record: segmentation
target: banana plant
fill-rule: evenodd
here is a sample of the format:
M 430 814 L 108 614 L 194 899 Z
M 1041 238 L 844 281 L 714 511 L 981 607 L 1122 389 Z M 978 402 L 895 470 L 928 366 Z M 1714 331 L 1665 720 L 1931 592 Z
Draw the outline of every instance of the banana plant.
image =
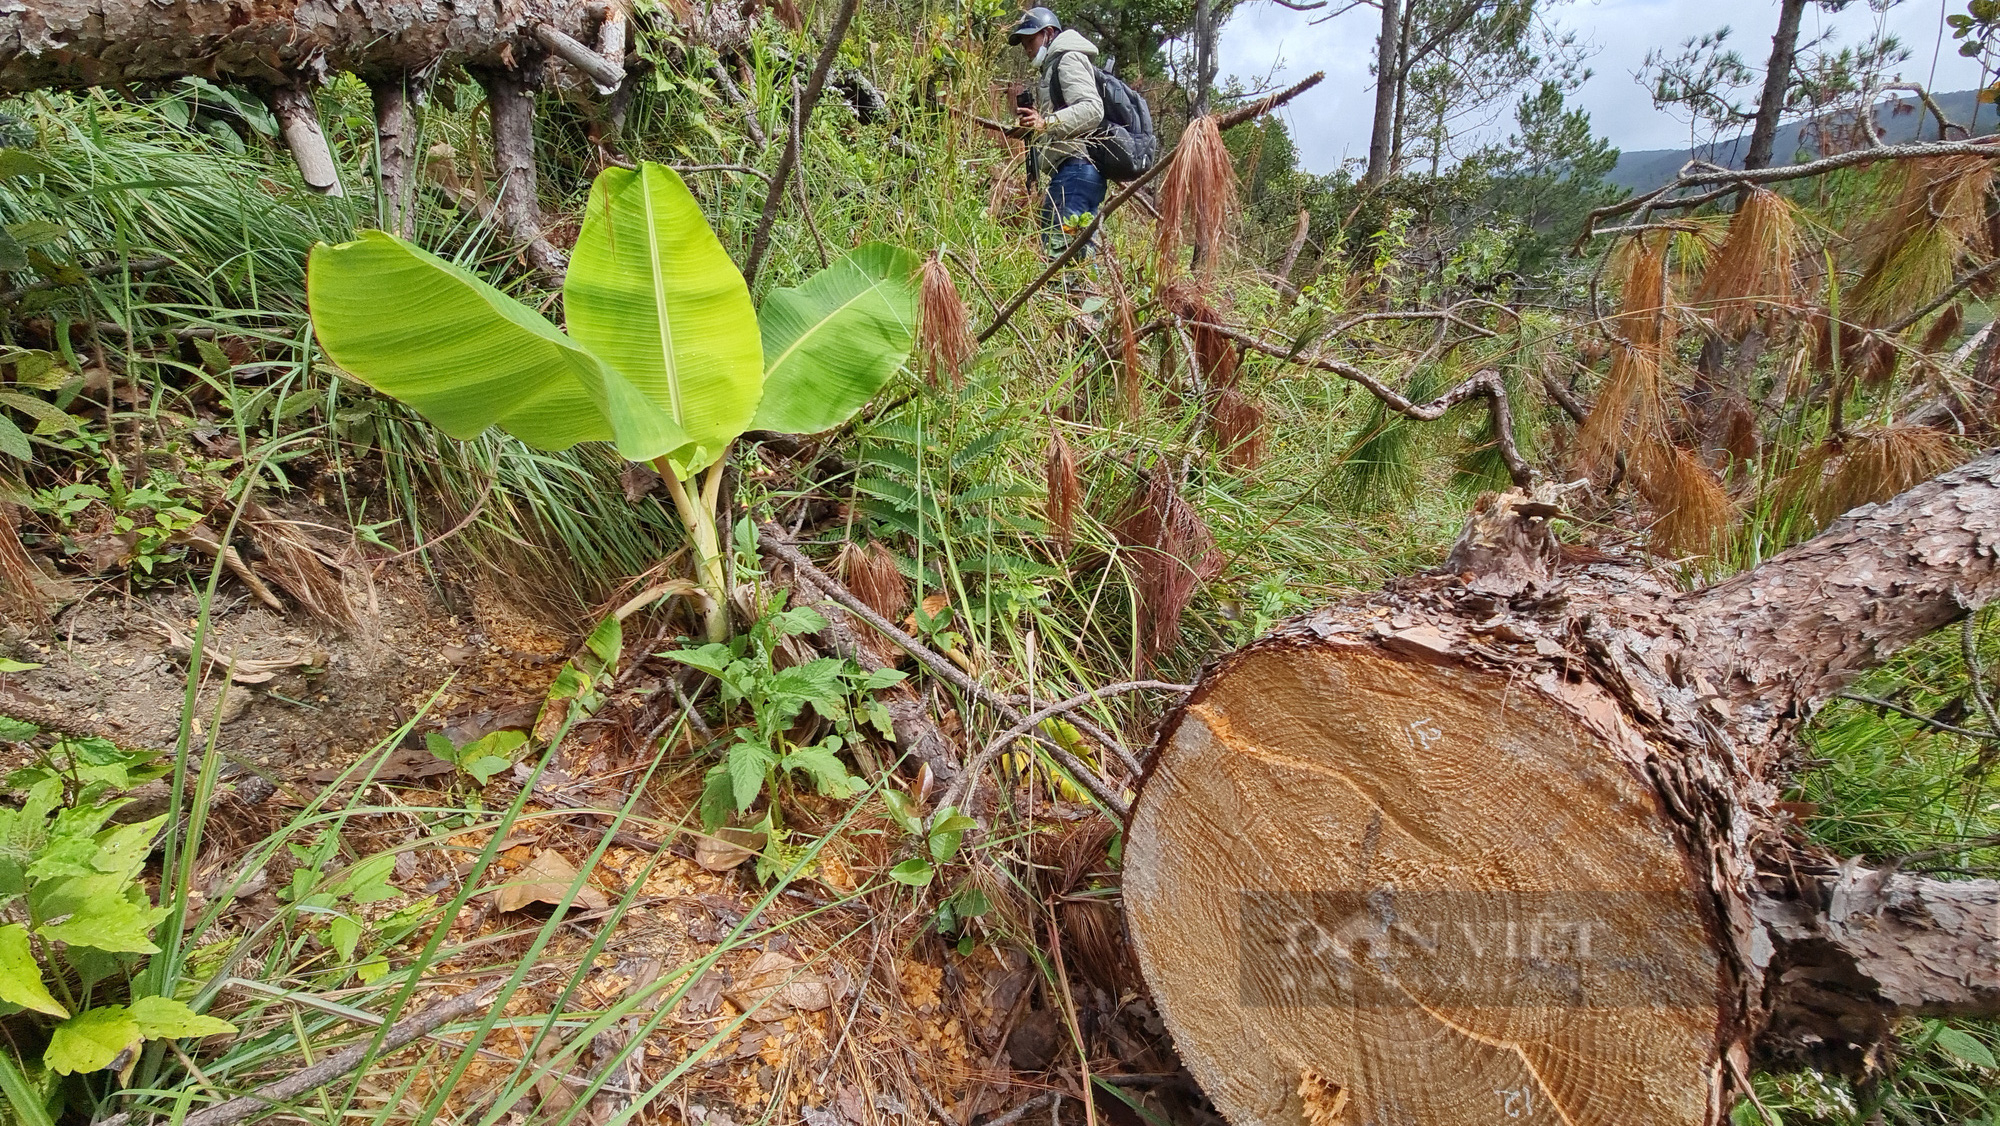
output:
M 624 458 L 658 470 L 686 528 L 706 602 L 707 636 L 717 642 L 729 636 L 728 597 L 716 508 L 724 461 L 732 442 L 748 429 L 814 434 L 849 420 L 906 361 L 914 338 L 919 258 L 908 250 L 881 243 L 862 245 L 795 288 L 775 290 L 755 309 L 745 283 L 678 174 L 663 165 L 643 163 L 635 170 L 609 168 L 595 180 L 562 293 L 568 332 L 469 272 L 387 232 L 363 231 L 353 242 L 314 246 L 308 264 L 308 299 L 316 336 L 329 359 L 356 379 L 412 407 L 454 438 L 469 439 L 495 425 L 533 448 L 555 451 L 586 441 L 609 441 Z

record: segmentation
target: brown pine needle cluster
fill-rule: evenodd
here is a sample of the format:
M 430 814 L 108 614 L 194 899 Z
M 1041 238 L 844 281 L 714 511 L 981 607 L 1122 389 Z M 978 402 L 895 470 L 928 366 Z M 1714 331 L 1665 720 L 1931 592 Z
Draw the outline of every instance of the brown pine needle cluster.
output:
M 1107 255 L 1119 354 L 1119 383 L 1128 418 L 1137 419 L 1143 411 L 1143 370 L 1140 358 L 1133 306 L 1118 264 Z
M 1719 478 L 1695 454 L 1675 444 L 1663 373 L 1670 356 L 1676 321 L 1670 314 L 1672 295 L 1667 276 L 1668 238 L 1642 236 L 1619 250 L 1624 282 L 1619 310 L 1613 318 L 1612 364 L 1608 377 L 1578 435 L 1580 461 L 1593 478 L 1608 481 L 1619 472 L 1621 455 L 1623 471 L 1654 513 L 1653 542 L 1658 549 L 1674 556 L 1703 555 L 1712 549 L 1718 536 L 1734 521 L 1734 507 Z
M 1052 432 L 1046 467 L 1046 514 L 1054 536 L 1065 555 L 1073 543 L 1076 520 L 1082 498 L 1077 465 L 1074 452 L 1060 432 Z
M 1655 513 L 1651 542 L 1655 550 L 1675 558 L 1712 555 L 1722 534 L 1735 522 L 1735 507 L 1718 476 L 1692 451 L 1671 445 L 1653 453 L 1646 472 L 1634 474 L 1636 487 Z
M 245 507 L 243 524 L 262 557 L 258 570 L 297 601 L 310 615 L 335 626 L 354 623 L 355 611 L 346 596 L 339 568 L 327 559 L 320 548 L 295 524 L 254 503 Z
M 1802 248 L 1793 206 L 1774 191 L 1752 187 L 1737 210 L 1721 248 L 1705 272 L 1695 298 L 1697 307 L 1710 314 L 1723 333 L 1736 337 L 1749 329 L 1762 313 L 1773 307 L 1789 307 L 1797 301 L 1799 286 L 1796 264 Z
M 911 599 L 908 586 L 891 551 L 879 541 L 870 540 L 861 545 L 850 541 L 842 545 L 835 561 L 836 570 L 847 587 L 864 603 L 890 621 L 900 621 L 911 609 Z
M 1217 447 L 1222 451 L 1225 462 L 1241 473 L 1251 471 L 1261 464 L 1267 452 L 1266 412 L 1259 402 L 1232 388 L 1225 388 L 1217 394 L 1212 411 Z
M 1888 181 L 1874 219 L 1855 239 L 1862 251 L 1861 272 L 1842 304 L 1846 320 L 1874 326 L 1886 325 L 1921 307 L 1949 285 L 1962 258 L 1990 253 L 1985 202 L 1995 174 L 1992 161 L 1981 157 L 1953 156 L 1900 162 Z
M 0 618 L 39 623 L 47 620 L 47 601 L 42 587 L 40 574 L 20 541 L 15 506 L 0 498 Z
M 935 384 L 938 372 L 948 373 L 953 388 L 963 388 L 963 370 L 976 353 L 976 344 L 969 329 L 969 313 L 950 274 L 939 256 L 934 254 L 926 260 L 921 270 L 917 343 L 926 378 Z
M 1829 440 L 1805 452 L 1796 467 L 1776 484 L 1778 511 L 1792 511 L 1815 532 L 1854 507 L 1884 501 L 1958 464 L 1964 456 L 1957 441 L 1944 431 L 1913 425 L 1894 425 L 1850 432 L 1842 438 Z
M 1240 361 L 1237 343 L 1218 329 L 1222 323 L 1221 314 L 1208 300 L 1200 288 L 1190 283 L 1174 281 L 1161 288 L 1161 301 L 1166 310 L 1186 324 L 1200 370 L 1203 386 L 1211 391 L 1236 387 L 1238 380 Z
M 1147 474 L 1147 482 L 1134 493 L 1113 531 L 1128 549 L 1139 615 L 1140 671 L 1148 670 L 1178 642 L 1183 615 L 1199 583 L 1219 575 L 1223 562 L 1205 522 L 1179 491 L 1179 471 L 1164 457 Z
M 1164 175 L 1159 197 L 1160 216 L 1158 251 L 1161 276 L 1171 275 L 1174 259 L 1185 238 L 1203 254 L 1203 266 L 1211 267 L 1226 235 L 1228 221 L 1237 206 L 1237 187 L 1234 166 L 1212 116 L 1203 116 L 1190 121 L 1178 144 L 1178 154 Z

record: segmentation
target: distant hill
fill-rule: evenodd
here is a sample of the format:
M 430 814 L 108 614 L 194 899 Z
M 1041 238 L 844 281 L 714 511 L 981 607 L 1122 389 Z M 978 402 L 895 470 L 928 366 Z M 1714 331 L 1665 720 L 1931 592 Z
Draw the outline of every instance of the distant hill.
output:
M 1718 142 L 1695 154 L 1685 149 L 1665 149 L 1624 152 L 1607 178 L 1610 183 L 1636 191 L 1653 188 L 1672 179 L 1682 166 L 1694 156 L 1730 167 L 1739 167 L 1750 138 L 1746 132 L 1733 140 Z M 1901 95 L 1876 104 L 1876 118 L 1886 131 L 1885 143 L 1906 143 L 1917 139 L 1937 140 L 1937 121 L 1910 95 Z M 1973 121 L 1975 107 L 1979 110 L 1976 132 L 1986 136 L 2000 131 L 2000 107 L 1978 104 L 1975 89 L 1933 95 L 1949 119 L 1961 124 Z M 1810 155 L 1812 144 L 1803 140 L 1804 122 L 1780 127 L 1774 151 L 1779 161 L 1789 161 L 1795 154 Z

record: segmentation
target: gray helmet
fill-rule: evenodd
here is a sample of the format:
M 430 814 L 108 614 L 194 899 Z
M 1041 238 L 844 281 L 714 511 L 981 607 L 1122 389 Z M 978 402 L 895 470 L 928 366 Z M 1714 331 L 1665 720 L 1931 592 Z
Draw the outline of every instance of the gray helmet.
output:
M 1062 25 L 1054 13 L 1046 7 L 1034 7 L 1025 12 L 1010 34 L 1009 43 L 1015 45 L 1043 30 L 1052 28 L 1060 29 Z

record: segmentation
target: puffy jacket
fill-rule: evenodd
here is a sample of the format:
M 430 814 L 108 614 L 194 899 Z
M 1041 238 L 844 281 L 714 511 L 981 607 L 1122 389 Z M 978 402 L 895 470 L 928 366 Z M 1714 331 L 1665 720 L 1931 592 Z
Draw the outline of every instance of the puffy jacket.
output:
M 1043 55 L 1035 91 L 1037 109 L 1048 125 L 1037 142 L 1037 164 L 1046 175 L 1073 158 L 1086 157 L 1086 138 L 1103 123 L 1104 106 L 1097 87 L 1095 69 L 1098 48 L 1078 32 L 1072 29 L 1060 32 Z M 1064 106 L 1057 110 L 1051 83 L 1060 83 Z

